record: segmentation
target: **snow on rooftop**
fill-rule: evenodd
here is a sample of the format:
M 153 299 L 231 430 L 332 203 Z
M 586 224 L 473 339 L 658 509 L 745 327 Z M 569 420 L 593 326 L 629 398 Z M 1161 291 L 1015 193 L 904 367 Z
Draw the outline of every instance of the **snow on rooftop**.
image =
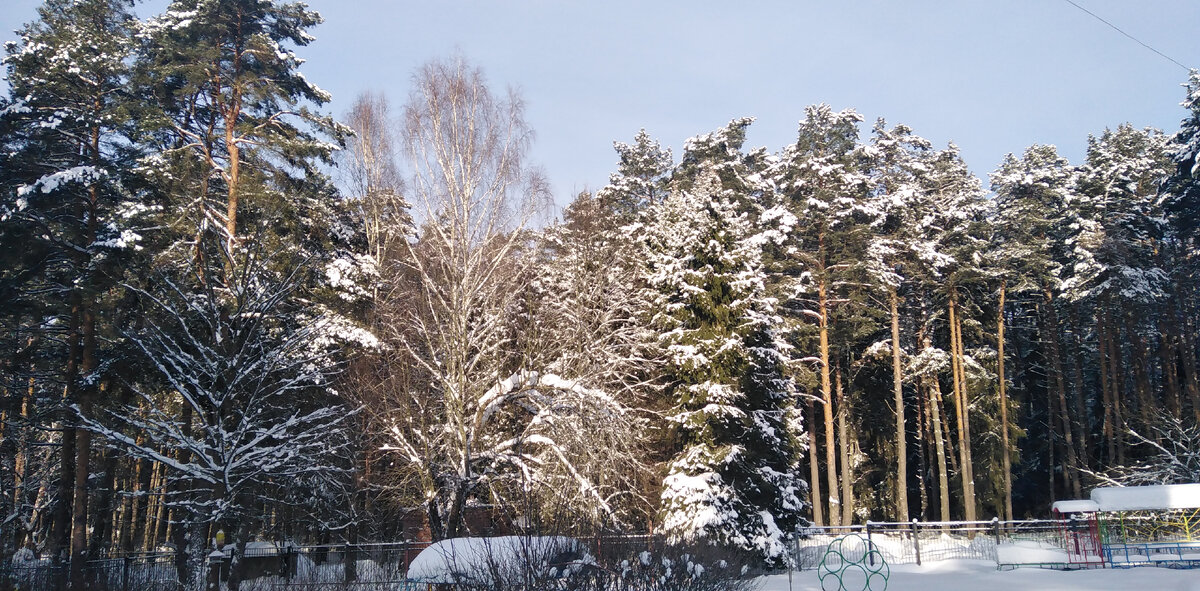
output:
M 1087 500 L 1078 499 L 1074 500 L 1068 500 L 1056 501 L 1052 506 L 1052 511 L 1062 514 L 1090 512 L 1095 512 L 1100 510 L 1098 503 L 1092 500 Z
M 1091 494 L 1091 500 L 1096 502 L 1100 511 L 1119 511 L 1173 509 L 1191 509 L 1200 508 L 1200 482 L 1190 484 L 1162 485 L 1127 487 L 1103 487 L 1094 489 Z

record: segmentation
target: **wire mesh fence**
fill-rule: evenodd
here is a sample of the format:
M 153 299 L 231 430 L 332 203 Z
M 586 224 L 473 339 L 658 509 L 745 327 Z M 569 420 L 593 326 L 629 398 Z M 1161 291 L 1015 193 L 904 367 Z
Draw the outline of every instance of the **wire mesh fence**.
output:
M 993 520 L 968 522 L 891 522 L 844 526 L 812 527 L 800 529 L 795 548 L 795 560 L 798 570 L 817 569 L 830 543 L 843 535 L 855 534 L 866 539 L 871 546 L 878 551 L 889 564 L 914 564 L 951 559 L 970 559 L 995 561 L 1001 564 L 1000 548 L 1020 542 L 1028 542 L 1058 548 L 1063 548 L 1063 522 L 1047 520 L 1006 521 Z

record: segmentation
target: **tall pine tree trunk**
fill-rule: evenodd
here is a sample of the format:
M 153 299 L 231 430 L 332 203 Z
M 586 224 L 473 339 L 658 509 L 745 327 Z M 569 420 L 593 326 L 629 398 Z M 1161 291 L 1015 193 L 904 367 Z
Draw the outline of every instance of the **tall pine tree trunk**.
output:
M 1200 370 L 1197 366 L 1200 351 L 1197 344 L 1196 331 L 1200 329 L 1196 324 L 1195 320 L 1185 313 L 1181 313 L 1180 318 L 1182 337 L 1180 354 L 1184 384 L 1184 390 L 1191 404 L 1193 415 L 1196 421 L 1200 423 Z M 1183 310 L 1187 310 L 1186 304 L 1182 302 L 1176 302 Z
M 25 501 L 28 471 L 28 422 L 34 397 L 36 383 L 31 371 L 27 386 L 24 390 L 19 413 L 20 419 L 15 434 L 10 433 L 7 437 L 11 440 L 15 448 L 12 497 L 13 501 L 13 511 L 15 515 L 23 515 L 22 507 Z M 23 523 L 24 519 L 18 519 L 21 523 L 15 528 L 14 549 L 19 549 L 24 546 L 27 529 Z
M 1122 466 L 1125 462 L 1125 434 L 1127 427 L 1125 420 L 1125 403 L 1122 392 L 1124 386 L 1123 381 L 1121 348 L 1118 341 L 1121 328 L 1114 324 L 1111 308 L 1106 302 L 1104 309 L 1104 320 L 1107 340 L 1106 347 L 1108 359 L 1110 396 L 1113 416 L 1115 463 Z
M 929 437 L 925 434 L 933 429 L 929 425 L 924 392 L 924 384 L 922 379 L 917 378 L 915 388 L 918 402 L 916 406 L 918 425 L 916 432 L 918 453 L 918 470 L 917 474 L 920 503 L 919 515 L 921 519 L 928 520 L 929 510 L 929 500 L 927 476 L 929 467 L 928 456 L 928 445 Z
M 818 285 L 818 312 L 820 316 L 819 335 L 819 353 L 821 361 L 821 381 L 825 435 L 825 440 L 827 489 L 829 493 L 829 524 L 835 526 L 840 525 L 841 506 L 838 496 L 837 464 L 835 454 L 833 402 L 830 368 L 830 351 L 828 333 L 828 311 L 826 285 L 823 279 Z
M 69 558 L 71 539 L 71 526 L 74 492 L 77 430 L 71 426 L 74 421 L 70 407 L 78 401 L 79 367 L 82 345 L 81 333 L 82 315 L 81 295 L 78 290 L 73 290 L 71 296 L 68 354 L 64 379 L 65 383 L 61 411 L 62 444 L 60 448 L 59 480 L 49 548 L 55 565 L 59 567 L 56 573 L 55 588 L 64 588 L 68 582 L 62 576 L 70 570 L 62 563 Z
M 841 370 L 839 366 L 835 374 L 837 409 L 838 444 L 841 469 L 841 504 L 842 510 L 841 523 L 847 525 L 852 524 L 854 519 L 853 474 L 850 445 L 851 438 L 847 415 L 849 410 L 845 400 Z
M 119 504 L 115 502 L 116 496 L 114 492 L 118 481 L 117 476 L 118 454 L 112 451 L 105 450 L 101 455 L 101 486 L 96 492 L 96 497 L 90 520 L 92 531 L 87 544 L 87 557 L 97 557 L 106 547 L 110 547 L 112 535 L 122 521 L 118 512 Z
M 961 335 L 961 324 L 958 316 L 956 298 L 952 293 L 949 305 L 949 314 L 953 393 L 955 402 L 956 420 L 959 439 L 959 462 L 961 466 L 961 486 L 965 521 L 976 521 L 976 503 L 974 487 L 972 455 L 971 451 L 972 445 L 969 427 L 969 403 L 966 387 Z
M 76 430 L 76 453 L 73 489 L 70 580 L 72 589 L 77 590 L 86 588 L 85 575 L 89 494 L 88 482 L 90 474 L 91 432 L 79 426 Z M 95 348 L 95 318 L 89 306 L 84 312 L 83 350 L 82 354 L 81 373 L 85 383 L 93 383 L 96 377 L 89 375 L 96 369 Z M 79 389 L 79 412 L 84 418 L 91 415 L 92 399 L 91 386 L 85 385 Z
M 194 525 L 200 520 L 186 514 L 184 505 L 192 501 L 201 500 L 188 498 L 195 489 L 195 483 L 188 480 L 181 474 L 175 478 L 167 477 L 168 497 L 175 503 L 170 508 L 168 525 L 171 529 L 169 536 L 175 548 L 175 564 L 179 581 L 185 585 L 189 584 L 194 576 L 193 563 L 188 554 L 190 544 L 195 542 L 189 538 L 195 528 L 187 525 Z M 192 433 L 192 407 L 184 401 L 180 420 L 183 437 L 190 438 Z M 177 451 L 177 462 L 186 465 L 190 460 L 190 452 L 182 448 Z
M 810 478 L 811 485 L 810 490 L 814 524 L 819 526 L 826 525 L 824 517 L 824 501 L 821 491 L 821 484 L 817 446 L 816 429 L 816 416 L 813 399 L 809 397 L 807 403 L 807 423 L 810 427 L 808 451 Z
M 1115 413 L 1114 402 L 1111 396 L 1109 364 L 1115 361 L 1110 358 L 1108 344 L 1108 336 L 1109 328 L 1104 319 L 1103 308 L 1106 304 L 1101 300 L 1096 311 L 1097 341 L 1097 348 L 1099 375 L 1102 404 L 1102 412 L 1101 435 L 1103 442 L 1101 447 L 1106 453 L 1104 460 L 1110 466 L 1116 462 Z
M 1064 463 L 1062 468 L 1073 498 L 1082 498 L 1082 490 L 1079 469 L 1080 469 L 1070 413 L 1066 397 L 1066 389 L 1059 334 L 1059 326 L 1052 293 L 1048 288 L 1043 291 L 1044 298 L 1043 329 L 1043 337 L 1048 347 L 1048 364 L 1053 384 L 1052 393 L 1057 402 L 1057 412 L 1051 412 L 1056 416 L 1065 441 Z
M 1000 285 L 997 320 L 997 359 L 998 389 L 1000 408 L 1001 430 L 1003 491 L 1004 499 L 1004 520 L 1013 520 L 1012 489 L 1011 446 L 1009 436 L 1010 430 L 1008 412 L 1007 388 L 1005 366 L 1005 309 L 1006 283 L 1002 281 Z
M 1177 357 L 1177 339 L 1168 327 L 1166 320 L 1167 313 L 1159 313 L 1157 323 L 1160 341 L 1159 355 L 1163 380 L 1162 388 L 1167 407 L 1173 417 L 1179 419 L 1182 415 L 1182 400 L 1180 386 L 1178 378 L 1179 369 L 1176 363 Z M 1173 304 L 1167 303 L 1168 310 L 1173 308 Z
M 950 484 L 947 466 L 946 435 L 943 428 L 941 402 L 942 395 L 938 379 L 935 374 L 930 380 L 928 396 L 926 397 L 929 409 L 929 415 L 932 426 L 936 466 L 938 474 L 939 506 L 939 520 L 944 522 L 950 520 Z M 930 338 L 927 334 L 924 345 L 927 350 L 931 347 Z
M 894 288 L 889 293 L 891 320 L 893 382 L 893 389 L 896 423 L 896 452 L 897 456 L 896 473 L 896 520 L 906 523 L 909 519 L 907 481 L 907 472 L 906 420 L 902 386 L 903 376 L 901 362 L 900 335 L 898 305 L 898 294 Z
M 1152 391 L 1149 376 L 1149 369 L 1147 360 L 1148 354 L 1147 347 L 1139 331 L 1135 317 L 1136 312 L 1132 309 L 1127 307 L 1124 314 L 1127 334 L 1127 339 L 1130 349 L 1130 358 L 1137 398 L 1140 423 L 1139 428 L 1154 433 L 1153 429 L 1146 428 L 1155 424 L 1154 411 L 1157 407 L 1157 401 Z
M 1081 470 L 1090 470 L 1092 457 L 1090 432 L 1091 419 L 1086 402 L 1085 385 L 1083 367 L 1083 358 L 1084 344 L 1083 329 L 1079 311 L 1079 303 L 1069 305 L 1070 330 L 1073 336 L 1071 343 L 1072 349 L 1071 353 L 1073 378 L 1073 387 L 1071 388 L 1072 400 L 1074 410 L 1072 414 L 1074 418 L 1072 422 L 1075 427 L 1078 444 L 1078 459 Z

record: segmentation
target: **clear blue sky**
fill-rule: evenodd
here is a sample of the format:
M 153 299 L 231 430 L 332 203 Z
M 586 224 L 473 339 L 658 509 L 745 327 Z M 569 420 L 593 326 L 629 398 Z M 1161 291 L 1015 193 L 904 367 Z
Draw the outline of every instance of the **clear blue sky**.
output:
M 334 94 L 328 111 L 340 116 L 362 90 L 383 91 L 397 107 L 406 99 L 413 70 L 423 62 L 458 51 L 483 67 L 493 85 L 519 88 L 528 103 L 527 118 L 538 134 L 532 158 L 546 169 L 561 206 L 578 190 L 603 186 L 615 165 L 614 140 L 627 141 L 643 126 L 678 156 L 684 139 L 717 128 L 736 116 L 757 116 L 748 143 L 776 150 L 792 141 L 805 105 L 821 102 L 858 109 L 870 122 L 879 117 L 908 124 L 937 145 L 957 142 L 972 170 L 985 178 L 1007 152 L 1019 152 L 1032 143 L 1054 143 L 1073 163 L 1083 160 L 1088 135 L 1125 122 L 1175 132 L 1181 119 L 1185 71 L 1062 0 L 799 0 L 766 2 L 605 0 L 600 2 L 533 0 L 479 1 L 311 0 L 327 21 L 312 31 L 318 41 L 301 50 L 306 77 Z M 1200 67 L 1200 0 L 1075 0 L 1080 4 L 1188 67 Z M 0 29 L 6 35 L 33 16 L 36 0 L 4 0 L 0 5 Z M 139 11 L 146 12 L 165 4 L 157 0 Z

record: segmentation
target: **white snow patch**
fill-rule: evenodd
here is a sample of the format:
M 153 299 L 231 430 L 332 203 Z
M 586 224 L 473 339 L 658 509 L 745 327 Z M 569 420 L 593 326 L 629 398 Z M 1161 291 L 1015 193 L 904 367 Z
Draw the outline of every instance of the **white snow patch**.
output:
M 1142 486 L 1130 487 L 1102 487 L 1094 489 L 1090 495 L 1101 511 L 1124 511 L 1174 509 L 1193 509 L 1200 508 L 1200 483 L 1186 484 Z
M 437 542 L 422 551 L 409 566 L 407 579 L 436 584 L 473 584 L 492 585 L 513 575 L 514 581 L 529 568 L 536 578 L 552 578 L 561 574 L 560 569 L 578 570 L 585 564 L 595 563 L 580 542 L 572 538 L 560 536 L 535 537 L 527 536 L 503 536 L 486 538 L 454 538 Z

